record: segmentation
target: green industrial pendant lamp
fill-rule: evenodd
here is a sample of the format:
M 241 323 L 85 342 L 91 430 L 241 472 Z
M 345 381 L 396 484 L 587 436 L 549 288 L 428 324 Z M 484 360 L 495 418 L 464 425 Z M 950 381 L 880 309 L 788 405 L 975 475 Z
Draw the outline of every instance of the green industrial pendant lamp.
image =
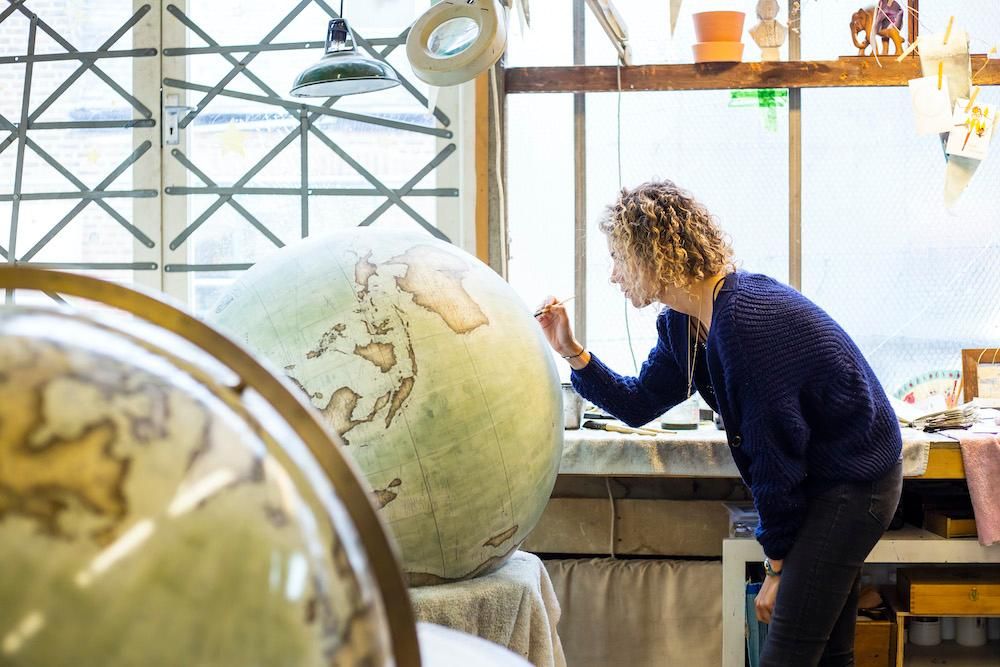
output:
M 396 73 L 387 63 L 360 55 L 357 51 L 354 35 L 343 16 L 343 0 L 341 0 L 340 18 L 333 19 L 329 22 L 324 56 L 316 63 L 306 69 L 297 76 L 289 94 L 298 97 L 333 97 L 377 91 L 397 86 L 400 82 Z M 350 35 L 350 46 L 346 45 Z

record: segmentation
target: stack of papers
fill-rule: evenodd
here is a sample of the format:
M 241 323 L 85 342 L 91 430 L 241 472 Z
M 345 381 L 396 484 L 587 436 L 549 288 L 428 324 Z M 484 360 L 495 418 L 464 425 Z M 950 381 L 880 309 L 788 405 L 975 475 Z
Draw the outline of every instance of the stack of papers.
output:
M 948 429 L 963 429 L 968 428 L 976 422 L 978 409 L 970 404 L 964 404 L 953 408 L 923 415 L 913 420 L 910 425 L 915 428 L 930 432 Z
M 915 406 L 892 397 L 888 397 L 901 425 L 927 431 L 935 431 L 956 428 L 961 429 L 970 427 L 976 422 L 979 404 L 975 401 L 956 406 L 952 408 L 925 413 Z

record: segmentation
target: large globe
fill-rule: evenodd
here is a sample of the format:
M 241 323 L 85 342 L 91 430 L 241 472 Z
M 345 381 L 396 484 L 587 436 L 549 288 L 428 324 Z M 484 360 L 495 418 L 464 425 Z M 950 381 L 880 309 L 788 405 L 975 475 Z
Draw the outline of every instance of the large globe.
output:
M 156 336 L 130 334 L 84 315 L 19 307 L 0 307 L 0 657 L 2 665 L 165 665 L 392 665 L 389 631 L 382 604 L 350 522 L 317 465 L 301 455 L 304 446 L 286 424 L 280 448 L 268 434 L 269 407 L 259 396 L 253 417 L 222 383 L 211 364 L 175 355 L 184 346 L 175 340 L 170 353 L 150 342 Z
M 528 308 L 493 270 L 458 248 L 424 235 L 357 228 L 298 242 L 252 268 L 222 297 L 209 319 L 284 370 L 341 437 L 370 484 L 377 507 L 401 549 L 403 565 L 412 586 L 471 578 L 500 566 L 533 529 L 549 497 L 558 470 L 563 436 L 560 385 L 547 345 Z

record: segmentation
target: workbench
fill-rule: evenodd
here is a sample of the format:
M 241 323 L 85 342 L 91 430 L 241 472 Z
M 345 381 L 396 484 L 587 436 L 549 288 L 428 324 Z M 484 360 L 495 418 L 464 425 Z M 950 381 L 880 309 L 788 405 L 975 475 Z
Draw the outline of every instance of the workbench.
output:
M 722 605 L 721 638 L 723 667 L 743 667 L 745 647 L 745 585 L 747 564 L 761 562 L 764 553 L 754 539 L 725 539 L 728 534 L 728 514 L 719 500 L 698 493 L 709 487 L 726 494 L 725 484 L 740 489 L 739 477 L 724 432 L 705 422 L 698 429 L 650 436 L 585 429 L 566 430 L 559 479 L 543 518 L 524 547 L 537 553 L 698 558 L 721 556 Z M 867 559 L 871 563 L 1000 563 L 1000 547 L 981 547 L 975 539 L 946 539 L 910 526 L 886 534 Z M 908 479 L 943 480 L 965 479 L 959 442 L 952 437 L 904 428 L 902 432 L 904 476 Z M 695 496 L 655 496 L 656 489 L 666 486 L 672 494 L 678 485 L 695 490 Z
M 653 436 L 645 436 L 587 429 L 566 430 L 559 475 L 611 477 L 739 478 L 739 473 L 730 453 L 725 433 L 707 422 L 697 429 Z M 964 473 L 958 441 L 945 435 L 927 433 L 909 428 L 902 428 L 904 477 L 932 479 L 963 479 Z

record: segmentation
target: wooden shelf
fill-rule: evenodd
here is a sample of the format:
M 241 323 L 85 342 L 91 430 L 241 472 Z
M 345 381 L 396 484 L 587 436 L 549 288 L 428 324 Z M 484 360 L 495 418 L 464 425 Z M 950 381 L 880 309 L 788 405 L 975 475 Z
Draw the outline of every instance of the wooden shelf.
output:
M 918 57 L 909 57 L 900 64 L 892 57 L 880 58 L 881 66 L 871 57 L 849 57 L 831 61 L 796 61 L 736 63 L 660 64 L 620 67 L 622 91 L 671 91 L 725 89 L 866 87 L 906 86 L 908 80 L 922 76 Z M 505 93 L 585 93 L 618 91 L 616 66 L 568 66 L 564 67 L 519 67 L 505 69 Z M 1000 60 L 986 61 L 986 55 L 971 56 L 975 85 L 1000 85 Z
M 905 660 L 900 664 L 904 664 L 908 667 L 915 667 L 947 665 L 951 667 L 986 667 L 1000 664 L 1000 642 L 992 641 L 981 647 L 967 647 L 959 645 L 953 641 L 943 641 L 940 645 L 929 647 L 919 646 L 908 643 L 905 646 Z

